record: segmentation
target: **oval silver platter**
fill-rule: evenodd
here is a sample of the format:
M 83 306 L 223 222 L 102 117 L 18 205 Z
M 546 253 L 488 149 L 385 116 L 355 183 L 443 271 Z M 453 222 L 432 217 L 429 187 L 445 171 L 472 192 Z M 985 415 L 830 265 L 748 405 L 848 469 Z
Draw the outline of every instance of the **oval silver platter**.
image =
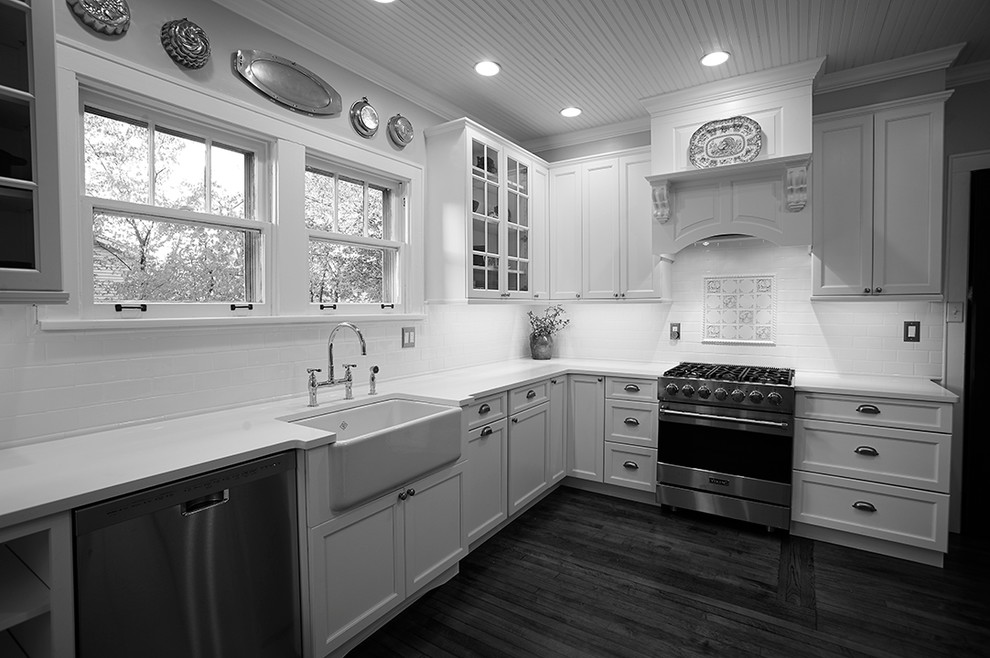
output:
M 246 82 L 275 101 L 292 109 L 314 115 L 332 115 L 340 113 L 342 106 L 341 96 L 336 90 L 314 73 L 290 60 L 259 50 L 239 50 L 234 53 L 234 67 Z
M 688 155 L 691 163 L 698 168 L 709 168 L 752 161 L 758 156 L 762 148 L 762 131 L 760 125 L 750 117 L 737 116 L 704 123 L 690 138 Z

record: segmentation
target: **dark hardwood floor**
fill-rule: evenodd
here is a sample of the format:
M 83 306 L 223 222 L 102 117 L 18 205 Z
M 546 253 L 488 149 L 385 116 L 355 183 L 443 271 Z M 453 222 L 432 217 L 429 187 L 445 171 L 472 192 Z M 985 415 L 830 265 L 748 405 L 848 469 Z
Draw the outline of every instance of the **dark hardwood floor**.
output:
M 672 511 L 562 487 L 461 561 L 460 575 L 424 597 L 352 651 L 349 658 L 369 656 L 483 657 L 498 656 L 791 656 L 990 656 L 990 542 L 962 542 L 955 536 L 943 570 L 778 533 L 768 534 L 764 528 L 689 512 Z

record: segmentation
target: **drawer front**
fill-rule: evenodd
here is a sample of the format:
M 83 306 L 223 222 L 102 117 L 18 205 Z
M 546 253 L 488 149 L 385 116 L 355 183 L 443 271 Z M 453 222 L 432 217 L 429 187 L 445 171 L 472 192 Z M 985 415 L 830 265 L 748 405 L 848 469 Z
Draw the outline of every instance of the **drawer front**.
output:
M 866 396 L 813 393 L 798 393 L 796 397 L 796 416 L 802 418 L 843 422 L 851 422 L 868 425 L 951 433 L 953 404 L 911 400 L 898 400 L 887 398 L 875 398 Z
M 524 410 L 549 401 L 550 384 L 549 381 L 542 381 L 514 389 L 509 392 L 509 414 L 512 415 Z
M 606 431 L 605 440 L 617 443 L 636 445 L 653 448 L 657 448 L 658 426 L 658 402 L 641 402 L 606 400 L 605 413 L 606 422 L 605 427 Z
M 505 393 L 499 393 L 479 398 L 465 407 L 463 411 L 464 415 L 468 420 L 468 428 L 473 429 L 501 418 L 506 415 L 506 397 Z
M 947 552 L 949 495 L 812 473 L 795 472 L 792 493 L 792 520 L 818 526 L 932 550 Z
M 654 492 L 656 485 L 657 453 L 655 449 L 614 443 L 606 441 L 605 446 L 605 466 L 604 483 L 645 491 Z
M 658 379 L 614 377 L 606 377 L 606 398 L 647 401 L 655 401 L 659 400 L 658 391 Z
M 801 470 L 949 493 L 951 435 L 938 433 L 799 419 L 796 423 L 794 450 L 794 468 Z

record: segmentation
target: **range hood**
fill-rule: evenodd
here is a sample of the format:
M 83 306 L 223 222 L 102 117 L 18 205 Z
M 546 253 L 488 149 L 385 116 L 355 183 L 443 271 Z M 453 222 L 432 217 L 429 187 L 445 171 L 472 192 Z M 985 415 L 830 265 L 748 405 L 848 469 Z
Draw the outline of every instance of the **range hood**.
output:
M 651 117 L 651 175 L 646 178 L 652 185 L 656 252 L 673 253 L 690 244 L 719 235 L 736 234 L 761 238 L 782 246 L 811 244 L 811 211 L 808 201 L 807 183 L 812 147 L 812 89 L 825 61 L 824 57 L 732 78 L 642 100 Z M 703 125 L 743 116 L 747 125 L 759 124 L 761 145 L 757 156 L 740 163 L 706 167 L 695 166 L 688 154 L 691 140 Z

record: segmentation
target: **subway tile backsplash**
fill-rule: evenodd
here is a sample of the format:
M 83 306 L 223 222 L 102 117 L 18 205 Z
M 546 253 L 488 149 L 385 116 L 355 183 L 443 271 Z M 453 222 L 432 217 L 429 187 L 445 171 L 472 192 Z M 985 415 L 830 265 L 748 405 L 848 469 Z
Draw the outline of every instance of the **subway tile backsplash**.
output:
M 760 241 L 722 242 L 715 248 L 691 247 L 678 253 L 672 271 L 673 302 L 564 303 L 572 323 L 556 338 L 556 356 L 651 361 L 662 365 L 687 360 L 751 363 L 810 370 L 939 377 L 942 372 L 944 309 L 940 302 L 810 302 L 810 258 L 807 247 L 779 248 Z M 0 306 L 0 445 L 78 433 L 131 422 L 164 418 L 291 395 L 305 395 L 306 367 L 326 367 L 326 341 L 333 324 L 170 330 L 94 332 L 40 332 L 34 324 L 34 309 L 23 306 Z M 511 304 L 430 304 L 426 321 L 359 322 L 367 341 L 368 356 L 360 358 L 354 337 L 339 333 L 335 348 L 335 360 L 356 362 L 355 387 L 367 386 L 369 366 L 379 364 L 382 379 L 496 362 L 528 356 L 526 306 Z M 776 345 L 702 345 L 703 277 L 774 272 L 778 288 Z M 904 320 L 920 320 L 923 340 L 915 344 L 901 341 Z M 416 326 L 417 347 L 401 349 L 402 326 Z M 681 322 L 681 341 L 669 341 L 669 322 Z

